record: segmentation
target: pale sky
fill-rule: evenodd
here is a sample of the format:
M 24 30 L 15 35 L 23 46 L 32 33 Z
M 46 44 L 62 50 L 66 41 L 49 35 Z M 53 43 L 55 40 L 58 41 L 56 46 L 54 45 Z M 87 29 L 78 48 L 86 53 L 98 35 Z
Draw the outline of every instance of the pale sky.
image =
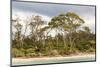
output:
M 21 19 L 24 20 L 29 16 L 33 15 L 31 14 L 43 16 L 41 17 L 46 21 L 50 21 L 50 19 L 54 16 L 56 16 L 60 14 L 61 13 L 74 12 L 79 15 L 83 20 L 84 18 L 85 24 L 82 26 L 89 26 L 90 29 L 94 32 L 95 32 L 95 6 L 89 6 L 75 5 L 71 5 L 65 4 L 67 5 L 63 4 L 54 4 L 40 3 L 26 2 L 19 2 L 13 1 L 12 4 L 12 16 L 14 19 L 15 15 L 21 16 L 20 17 Z M 24 24 L 24 22 L 23 21 L 20 23 Z

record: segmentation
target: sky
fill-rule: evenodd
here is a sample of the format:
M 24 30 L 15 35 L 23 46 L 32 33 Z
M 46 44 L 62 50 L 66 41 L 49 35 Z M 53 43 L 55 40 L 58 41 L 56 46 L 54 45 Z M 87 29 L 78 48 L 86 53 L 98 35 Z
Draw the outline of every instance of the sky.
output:
M 52 4 L 48 3 L 50 4 L 46 3 L 41 3 L 27 2 L 19 2 L 13 1 L 12 4 L 12 15 L 13 19 L 16 15 L 20 16 L 21 19 L 25 20 L 27 17 L 33 15 L 31 14 L 38 15 L 42 16 L 44 20 L 49 21 L 50 21 L 50 19 L 54 16 L 56 16 L 60 14 L 61 13 L 73 12 L 80 16 L 83 20 L 84 18 L 85 24 L 84 22 L 83 26 L 89 26 L 90 29 L 94 32 L 95 32 L 95 6 L 86 6 L 78 5 L 64 4 Z M 23 24 L 26 23 L 22 21 L 21 23 Z

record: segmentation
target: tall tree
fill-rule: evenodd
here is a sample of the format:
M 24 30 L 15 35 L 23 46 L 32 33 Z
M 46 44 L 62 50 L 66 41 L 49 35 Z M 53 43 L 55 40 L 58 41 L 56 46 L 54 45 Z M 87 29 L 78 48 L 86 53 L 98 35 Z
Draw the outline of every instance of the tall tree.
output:
M 64 24 L 63 20 L 65 19 L 64 14 L 61 14 L 58 16 L 53 17 L 49 23 L 50 24 L 48 24 L 51 29 L 55 29 L 56 33 L 57 36 L 59 32 L 61 32 L 62 29 L 63 31 L 62 25 Z M 56 42 L 58 47 L 58 37 L 56 37 Z M 64 44 L 65 46 L 65 42 L 64 40 Z
M 80 18 L 82 17 L 80 17 L 76 14 L 72 12 L 69 12 L 65 15 L 66 19 L 65 25 L 66 24 L 65 26 L 64 24 L 64 28 L 65 32 L 69 33 L 70 34 L 69 37 L 69 41 L 71 46 L 71 50 L 73 50 L 74 44 L 74 39 L 72 37 L 72 33 L 76 31 L 83 23 L 85 23 L 83 19 Z
M 72 33 L 76 31 L 81 25 L 82 24 L 84 23 L 84 20 L 82 19 L 76 14 L 72 12 L 69 12 L 65 14 L 61 14 L 51 19 L 51 23 L 50 21 L 49 26 L 52 26 L 50 27 L 54 28 L 64 31 L 64 35 L 67 35 L 68 33 L 69 39 L 69 40 L 71 48 L 73 48 L 74 44 L 73 46 L 74 42 L 72 38 Z M 66 45 L 65 41 L 65 37 L 64 40 L 64 44 Z
M 12 21 L 16 23 L 15 24 L 14 26 L 16 30 L 15 34 L 15 38 L 14 36 L 16 42 L 16 46 L 19 48 L 23 47 L 23 45 L 21 43 L 21 38 L 22 38 L 21 34 L 22 30 L 21 32 L 22 28 L 22 25 L 18 22 L 20 22 L 20 18 L 18 17 L 14 20 Z
M 32 17 L 30 19 L 30 25 L 29 23 L 31 31 L 31 35 L 33 42 L 37 43 L 35 42 L 39 43 L 40 39 L 41 41 L 41 36 L 42 34 L 40 32 L 42 27 L 45 23 L 45 21 L 43 21 L 41 16 L 35 15 L 37 16 L 32 15 Z M 35 44 L 37 49 L 37 46 L 40 46 Z M 34 38 L 35 38 L 35 39 L 34 40 Z

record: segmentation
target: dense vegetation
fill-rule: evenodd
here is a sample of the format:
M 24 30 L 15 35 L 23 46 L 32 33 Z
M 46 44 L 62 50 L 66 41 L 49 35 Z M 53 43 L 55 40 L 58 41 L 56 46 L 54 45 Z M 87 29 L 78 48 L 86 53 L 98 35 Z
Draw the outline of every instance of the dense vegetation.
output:
M 23 26 L 20 22 L 20 21 L 19 17 L 15 19 L 12 19 L 12 29 L 14 29 L 17 31 L 12 31 L 12 56 L 15 57 L 33 57 L 50 56 L 63 56 L 81 53 L 91 53 L 95 52 L 95 45 L 96 47 L 95 39 L 95 33 L 90 30 L 89 27 L 83 26 L 82 25 L 86 22 L 76 14 L 71 12 L 69 12 L 65 14 L 61 14 L 52 18 L 50 22 L 45 22 L 41 16 L 35 16 L 33 15 L 25 21 L 24 25 L 24 29 L 23 30 Z M 52 32 L 52 31 L 55 31 L 54 35 Z M 27 33 L 29 30 L 30 32 L 27 35 Z M 50 34 L 51 32 L 53 35 Z

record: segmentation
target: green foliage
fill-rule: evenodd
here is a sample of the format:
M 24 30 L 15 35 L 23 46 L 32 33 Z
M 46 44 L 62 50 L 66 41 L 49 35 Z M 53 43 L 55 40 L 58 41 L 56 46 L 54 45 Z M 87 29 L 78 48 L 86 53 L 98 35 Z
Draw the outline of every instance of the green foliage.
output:
M 26 36 L 24 32 L 24 34 L 20 34 L 22 33 L 22 25 L 18 23 L 20 22 L 18 21 L 17 20 L 17 25 L 16 23 L 15 28 L 17 31 L 15 33 L 14 37 L 12 41 L 12 56 L 15 57 L 25 57 L 29 58 L 34 57 L 51 56 L 64 56 L 74 54 L 81 52 L 88 53 L 95 52 L 96 41 L 95 40 L 95 34 L 91 32 L 92 31 L 88 28 L 90 27 L 83 27 L 83 29 L 79 29 L 81 25 L 85 23 L 83 19 L 76 14 L 72 12 L 69 12 L 65 14 L 61 14 L 52 18 L 50 22 L 48 22 L 48 26 L 42 27 L 46 22 L 43 20 L 41 16 L 35 16 L 33 15 L 28 22 L 28 26 L 27 24 L 26 28 L 29 27 L 30 29 L 31 34 L 30 32 L 30 34 Z M 48 35 L 50 31 L 51 31 L 54 30 L 56 31 L 56 35 L 53 37 L 50 35 Z M 27 31 L 27 30 L 28 29 L 24 30 Z
M 46 54 L 48 55 L 46 56 L 58 56 L 59 54 L 57 50 L 52 50 Z
M 24 57 L 25 56 L 24 51 L 23 53 L 20 49 L 14 48 L 12 50 L 12 57 Z
M 86 50 L 86 52 L 91 53 L 91 52 L 95 52 L 95 49 L 93 48 L 88 48 L 90 49 Z

